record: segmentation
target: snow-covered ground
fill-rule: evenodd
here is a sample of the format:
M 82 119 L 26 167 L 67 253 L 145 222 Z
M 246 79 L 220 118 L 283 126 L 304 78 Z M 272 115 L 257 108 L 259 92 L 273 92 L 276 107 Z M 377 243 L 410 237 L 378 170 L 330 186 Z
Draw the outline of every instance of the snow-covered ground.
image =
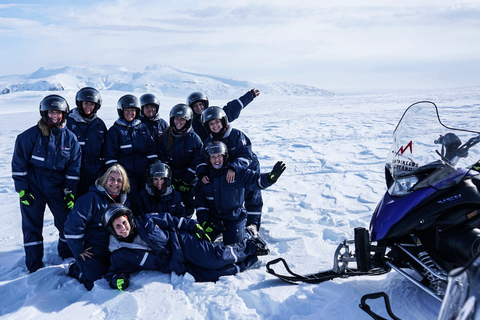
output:
M 278 159 L 287 163 L 287 169 L 276 185 L 264 191 L 263 229 L 259 232 L 270 245 L 271 255 L 264 257 L 252 268 L 234 277 L 223 277 L 216 283 L 194 283 L 190 277 L 156 272 L 142 272 L 133 275 L 130 288 L 124 292 L 110 289 L 105 280 L 98 280 L 90 293 L 75 280 L 64 275 L 64 268 L 69 262 L 60 260 L 56 253 L 57 234 L 51 214 L 47 209 L 44 231 L 46 267 L 30 275 L 25 268 L 18 196 L 14 190 L 10 166 L 15 137 L 38 121 L 38 103 L 49 92 L 17 92 L 0 96 L 0 317 L 4 319 L 150 319 L 154 318 L 175 319 L 370 319 L 358 306 L 362 295 L 384 290 L 391 298 L 393 312 L 402 319 L 436 319 L 440 306 L 439 302 L 394 272 L 381 276 L 340 279 L 320 284 L 288 285 L 265 272 L 265 263 L 277 257 L 284 257 L 295 272 L 305 274 L 331 268 L 334 249 L 344 238 L 353 238 L 353 228 L 360 226 L 368 227 L 370 216 L 385 190 L 383 170 L 393 131 L 404 110 L 415 101 L 431 100 L 439 106 L 441 119 L 447 124 L 452 122 L 469 123 L 472 115 L 478 114 L 480 105 L 480 88 L 394 94 L 321 97 L 316 98 L 260 96 L 246 108 L 233 126 L 245 132 L 251 139 L 263 171 L 270 170 Z M 126 92 L 102 91 L 104 103 L 99 113 L 109 127 L 117 117 L 116 100 Z M 171 106 L 184 100 L 161 97 L 160 114 L 166 119 Z M 76 91 L 59 92 L 73 105 Z M 372 307 L 386 317 L 383 303 L 372 301 Z M 228 101 L 211 99 L 211 105 L 222 105 Z M 480 125 L 475 121 L 471 126 L 478 130 Z

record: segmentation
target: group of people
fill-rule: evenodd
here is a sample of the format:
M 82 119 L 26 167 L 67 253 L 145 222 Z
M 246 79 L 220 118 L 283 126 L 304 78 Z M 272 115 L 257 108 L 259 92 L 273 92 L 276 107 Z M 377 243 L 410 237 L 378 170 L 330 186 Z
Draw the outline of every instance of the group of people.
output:
M 105 277 L 112 288 L 123 290 L 128 287 L 131 272 L 138 270 L 159 270 L 164 272 L 191 273 L 197 281 L 216 281 L 221 275 L 232 275 L 244 270 L 257 261 L 257 256 L 268 254 L 267 244 L 258 235 L 263 204 L 261 190 L 274 184 L 285 169 L 285 164 L 279 160 L 270 172 L 261 174 L 259 163 L 248 138 L 243 132 L 232 127 L 230 123 L 239 117 L 241 110 L 259 94 L 258 90 L 252 89 L 238 99 L 229 102 L 223 108 L 210 106 L 207 96 L 200 92 L 193 92 L 187 99 L 187 104 L 176 104 L 170 111 L 169 123 L 158 115 L 160 102 L 153 94 L 147 93 L 138 98 L 130 94 L 122 96 L 117 103 L 118 118 L 109 130 L 97 114 L 102 105 L 101 93 L 91 86 L 78 90 L 75 98 L 76 108 L 70 110 L 67 101 L 59 95 L 49 95 L 40 102 L 40 121 L 17 137 L 12 162 L 12 175 L 20 200 L 26 267 L 33 273 L 43 266 L 43 217 L 47 204 L 53 214 L 55 225 L 59 232 L 58 252 L 61 258 L 75 258 L 68 268 L 68 275 L 78 279 L 88 290 L 92 289 L 95 280 Z M 212 244 L 221 234 L 223 245 Z

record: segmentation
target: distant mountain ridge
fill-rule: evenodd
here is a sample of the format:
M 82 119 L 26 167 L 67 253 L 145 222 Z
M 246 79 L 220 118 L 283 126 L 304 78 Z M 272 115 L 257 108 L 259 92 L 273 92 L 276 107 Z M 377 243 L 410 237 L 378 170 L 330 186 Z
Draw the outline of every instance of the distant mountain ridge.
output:
M 151 65 L 140 71 L 129 70 L 118 66 L 82 67 L 73 66 L 50 68 L 41 68 L 30 74 L 0 76 L 0 94 L 8 94 L 13 92 L 32 91 L 50 91 L 77 90 L 86 86 L 94 87 L 100 90 L 111 90 L 142 93 L 149 92 L 163 96 L 176 97 L 184 97 L 195 91 L 202 91 L 208 95 L 220 98 L 234 96 L 253 88 L 258 88 L 262 93 L 283 96 L 317 96 L 326 97 L 333 96 L 334 93 L 311 86 L 284 82 L 251 82 L 201 74 L 165 65 Z

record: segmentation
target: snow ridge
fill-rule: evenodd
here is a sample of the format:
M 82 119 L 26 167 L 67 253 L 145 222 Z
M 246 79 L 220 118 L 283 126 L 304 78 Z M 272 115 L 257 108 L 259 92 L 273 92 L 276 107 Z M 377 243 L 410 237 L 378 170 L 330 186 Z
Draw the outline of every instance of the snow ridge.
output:
M 220 97 L 218 98 L 237 96 L 252 88 L 258 88 L 262 93 L 280 96 L 289 96 L 332 97 L 334 93 L 311 86 L 284 82 L 274 82 L 270 81 L 252 82 L 202 74 L 174 67 L 162 65 L 149 65 L 142 71 L 129 70 L 121 66 L 105 66 L 91 67 L 72 66 L 49 68 L 41 68 L 30 74 L 0 76 L 0 94 L 7 94 L 15 92 L 34 91 L 52 91 L 77 90 L 86 86 L 94 87 L 99 90 L 109 90 L 142 93 L 149 92 L 162 96 L 177 97 L 184 97 L 195 91 L 201 91 L 210 96 Z

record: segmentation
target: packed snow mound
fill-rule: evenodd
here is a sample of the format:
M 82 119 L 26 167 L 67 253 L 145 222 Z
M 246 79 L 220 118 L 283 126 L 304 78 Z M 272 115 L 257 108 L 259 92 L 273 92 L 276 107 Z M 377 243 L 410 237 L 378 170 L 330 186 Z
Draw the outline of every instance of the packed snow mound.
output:
M 269 94 L 279 96 L 307 96 L 332 97 L 334 93 L 311 86 L 284 82 L 252 82 L 196 73 L 195 72 L 164 65 L 151 65 L 141 71 L 129 70 L 125 68 L 116 66 L 84 67 L 73 67 L 41 68 L 31 74 L 0 76 L 0 94 L 8 94 L 13 92 L 36 91 L 50 91 L 77 90 L 86 86 L 94 87 L 99 90 L 110 90 L 140 93 L 150 92 L 161 96 L 176 97 L 184 97 L 195 91 L 201 91 L 210 96 L 225 98 L 239 95 L 253 88 L 257 88 L 264 94 Z
M 7 94 L 12 92 L 31 91 L 61 91 L 66 89 L 62 84 L 58 82 L 54 82 L 50 81 L 41 80 L 36 82 L 24 83 L 14 84 L 5 88 L 1 92 L 1 94 Z

